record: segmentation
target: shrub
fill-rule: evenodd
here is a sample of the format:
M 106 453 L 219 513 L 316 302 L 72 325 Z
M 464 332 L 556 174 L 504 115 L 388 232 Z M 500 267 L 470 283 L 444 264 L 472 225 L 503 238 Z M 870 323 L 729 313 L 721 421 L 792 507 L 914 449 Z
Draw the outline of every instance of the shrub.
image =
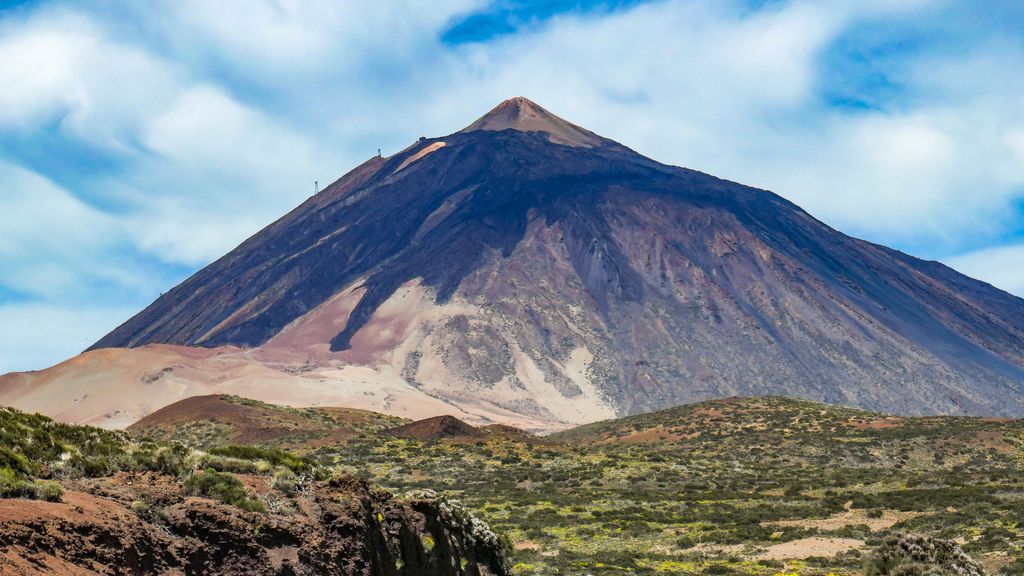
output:
M 280 468 L 274 475 L 272 483 L 273 488 L 291 496 L 296 493 L 298 486 L 298 479 L 294 472 L 287 468 Z
M 113 465 L 114 463 L 112 459 L 105 456 L 91 457 L 76 455 L 69 460 L 65 468 L 79 472 L 84 476 L 92 478 L 105 476 L 116 470 Z
M 170 521 L 170 517 L 166 510 L 146 500 L 134 500 L 131 504 L 131 509 L 141 518 L 146 521 L 159 524 L 168 525 Z
M 185 494 L 210 498 L 238 507 L 244 510 L 255 512 L 265 512 L 267 508 L 256 498 L 249 495 L 241 481 L 230 474 L 218 472 L 212 469 L 208 469 L 204 472 L 191 475 L 183 484 L 182 490 Z
M 0 446 L 0 468 L 9 469 L 19 476 L 32 476 L 36 471 L 30 461 L 23 454 L 16 452 L 8 447 Z
M 226 472 L 248 474 L 257 473 L 257 469 L 256 462 L 238 458 L 228 457 L 212 454 L 201 454 L 195 463 L 197 468 L 210 469 L 220 472 Z
M 0 497 L 5 498 L 12 498 L 31 497 L 35 496 L 33 484 L 22 475 L 8 467 L 0 467 Z
M 65 492 L 61 485 L 54 481 L 39 481 L 34 486 L 36 498 L 49 502 L 60 502 Z
M 279 449 L 267 449 L 251 446 L 230 445 L 212 448 L 209 452 L 214 455 L 241 460 L 254 461 L 265 461 L 274 466 L 284 466 L 297 474 L 310 469 L 310 463 L 304 459 Z
M 939 539 L 917 535 L 888 536 L 867 560 L 865 576 L 984 576 L 984 570 L 953 541 Z
M 183 474 L 187 470 L 186 461 L 190 451 L 183 446 L 177 444 L 168 446 L 160 446 L 150 443 L 145 443 L 130 453 L 130 467 L 135 470 L 142 471 L 151 471 L 176 476 Z

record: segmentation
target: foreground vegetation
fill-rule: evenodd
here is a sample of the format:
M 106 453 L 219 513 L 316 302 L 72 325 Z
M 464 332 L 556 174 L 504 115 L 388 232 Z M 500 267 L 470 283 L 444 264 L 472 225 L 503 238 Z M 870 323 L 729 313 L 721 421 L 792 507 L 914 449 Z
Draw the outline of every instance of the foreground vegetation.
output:
M 366 428 L 324 446 L 322 434 L 300 451 L 281 451 L 277 439 L 258 445 L 215 444 L 208 433 L 195 443 L 180 430 L 173 441 L 55 423 L 40 416 L 0 409 L 0 496 L 60 500 L 62 482 L 117 473 L 150 471 L 177 477 L 184 493 L 214 499 L 257 513 L 287 513 L 286 500 L 316 479 L 347 471 L 402 495 L 438 490 L 453 507 L 474 513 L 513 542 L 514 573 L 523 576 L 557 574 L 646 574 L 935 576 L 1024 575 L 1024 423 L 968 418 L 898 418 L 780 398 L 711 402 L 586 426 L 544 439 L 505 433 L 442 439 L 403 438 Z M 276 497 L 256 496 L 235 475 L 263 475 Z M 159 510 L 140 502 L 139 516 L 159 517 Z
M 1021 443 L 1024 433 L 1022 423 L 962 418 L 900 419 L 783 398 L 708 403 L 582 427 L 537 443 L 505 438 L 458 441 L 366 437 L 317 451 L 311 456 L 324 465 L 340 466 L 398 492 L 432 486 L 459 498 L 515 543 L 516 574 L 729 574 L 760 575 L 863 574 L 868 568 L 870 551 L 900 533 L 917 533 L 963 543 L 963 550 L 988 565 L 990 573 L 1024 575 L 1024 480 Z M 907 562 L 898 574 L 917 574 Z
M 307 458 L 274 448 L 237 445 L 216 446 L 203 450 L 80 426 L 61 425 L 40 416 L 2 409 L 0 416 L 3 462 L 0 475 L 0 574 L 100 573 L 105 574 L 357 574 L 481 576 L 508 576 L 508 543 L 459 503 L 428 491 L 397 499 L 352 476 L 316 465 Z M 54 503 L 29 502 L 41 498 Z

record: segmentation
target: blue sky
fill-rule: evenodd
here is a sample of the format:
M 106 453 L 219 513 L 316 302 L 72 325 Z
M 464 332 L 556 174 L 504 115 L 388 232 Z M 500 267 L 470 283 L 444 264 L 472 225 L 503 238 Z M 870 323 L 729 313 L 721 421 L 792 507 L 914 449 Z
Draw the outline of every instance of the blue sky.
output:
M 516 2 L 199 1 L 97 2 L 0 2 L 0 372 L 44 368 L 81 350 L 180 281 L 306 198 L 316 179 L 325 185 L 381 148 L 391 154 L 420 137 L 456 131 L 505 98 L 522 94 L 566 118 L 660 160 L 776 191 L 844 232 L 940 261 L 1024 296 L 1024 5 L 1017 1 L 871 0 L 562 1 Z

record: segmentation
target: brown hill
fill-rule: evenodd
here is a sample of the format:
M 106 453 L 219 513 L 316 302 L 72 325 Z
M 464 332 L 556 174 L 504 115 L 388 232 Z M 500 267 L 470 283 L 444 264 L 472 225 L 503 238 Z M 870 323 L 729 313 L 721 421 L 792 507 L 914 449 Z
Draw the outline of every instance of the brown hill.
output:
M 230 395 L 211 395 L 188 398 L 165 407 L 145 417 L 127 428 L 130 433 L 163 441 L 176 441 L 194 447 L 234 444 L 270 446 L 290 448 L 308 448 L 340 441 L 362 434 L 372 434 L 398 425 L 408 420 L 367 411 L 347 408 L 296 408 L 274 405 Z
M 747 451 L 756 445 L 780 454 L 789 450 L 791 457 L 807 447 L 821 448 L 852 443 L 869 450 L 879 444 L 905 440 L 910 445 L 922 438 L 951 450 L 961 446 L 980 451 L 991 450 L 1012 455 L 1018 451 L 1017 443 L 1024 432 L 1024 420 L 1017 419 L 950 416 L 909 417 L 891 415 L 782 397 L 754 397 L 717 399 L 619 419 L 596 422 L 550 435 L 546 439 L 551 442 L 594 445 L 625 444 L 657 445 L 659 449 L 672 450 L 678 448 L 693 450 L 713 446 L 716 451 L 725 452 L 738 446 Z
M 455 417 L 444 415 L 413 422 L 383 431 L 384 433 L 393 436 L 420 439 L 461 438 L 472 438 L 485 436 L 484 432 Z
M 0 402 L 69 418 L 117 419 L 116 410 L 147 413 L 154 397 L 167 398 L 188 390 L 240 392 L 273 402 L 308 405 L 329 395 L 332 403 L 384 411 L 448 412 L 470 423 L 504 422 L 536 432 L 717 397 L 782 395 L 903 414 L 1024 415 L 1024 301 L 945 267 L 844 235 L 773 193 L 657 162 L 563 120 L 526 99 L 506 101 L 466 129 L 440 138 L 425 138 L 391 157 L 370 160 L 170 291 L 98 342 L 82 361 L 50 371 L 0 378 Z M 149 365 L 147 346 L 175 344 L 174 355 Z M 96 360 L 103 351 L 120 358 L 117 372 Z
M 530 441 L 540 440 L 539 438 L 531 434 L 527 431 L 517 427 L 501 424 L 490 424 L 478 427 L 482 432 L 491 437 L 496 437 Z

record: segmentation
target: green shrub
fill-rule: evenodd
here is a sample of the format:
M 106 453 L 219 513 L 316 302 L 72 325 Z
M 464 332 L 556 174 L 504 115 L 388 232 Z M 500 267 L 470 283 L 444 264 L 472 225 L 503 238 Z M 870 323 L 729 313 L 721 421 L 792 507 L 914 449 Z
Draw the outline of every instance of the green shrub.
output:
M 147 500 L 134 500 L 131 504 L 131 509 L 140 517 L 146 521 L 159 524 L 168 525 L 170 521 L 170 517 L 166 510 Z
M 181 445 L 160 446 L 152 443 L 144 443 L 132 451 L 129 460 L 129 466 L 135 471 L 149 471 L 161 473 L 177 477 L 187 471 L 186 460 L 189 454 L 189 450 Z
M 280 468 L 274 475 L 272 483 L 272 487 L 290 496 L 294 495 L 297 491 L 298 487 L 298 479 L 295 473 L 287 468 Z
M 37 467 L 33 465 L 25 455 L 15 451 L 5 446 L 0 446 L 0 468 L 9 469 L 20 476 L 33 476 L 37 471 Z
M 238 507 L 244 510 L 255 512 L 265 512 L 266 508 L 259 500 L 248 493 L 242 482 L 230 474 L 218 472 L 208 468 L 205 472 L 193 474 L 183 483 L 182 490 L 185 494 L 210 498 Z
M 61 485 L 54 481 L 40 481 L 35 483 L 34 489 L 36 498 L 49 502 L 60 502 L 65 493 L 65 492 Z
M 14 498 L 31 497 L 35 496 L 33 484 L 22 475 L 17 472 L 13 469 L 8 467 L 0 467 L 0 497 L 5 498 Z
M 199 468 L 210 469 L 220 472 L 225 472 L 247 474 L 253 474 L 258 473 L 258 461 L 222 456 L 214 454 L 204 454 L 199 457 L 197 464 Z
M 93 478 L 105 476 L 113 472 L 117 471 L 111 458 L 104 456 L 91 457 L 87 456 L 77 455 L 69 459 L 65 467 L 67 469 L 77 471 L 86 477 Z
M 275 467 L 282 466 L 287 468 L 296 473 L 307 471 L 310 467 L 310 463 L 304 459 L 279 449 L 267 449 L 251 446 L 230 445 L 212 448 L 209 452 L 214 455 L 241 460 L 254 461 L 266 461 Z

